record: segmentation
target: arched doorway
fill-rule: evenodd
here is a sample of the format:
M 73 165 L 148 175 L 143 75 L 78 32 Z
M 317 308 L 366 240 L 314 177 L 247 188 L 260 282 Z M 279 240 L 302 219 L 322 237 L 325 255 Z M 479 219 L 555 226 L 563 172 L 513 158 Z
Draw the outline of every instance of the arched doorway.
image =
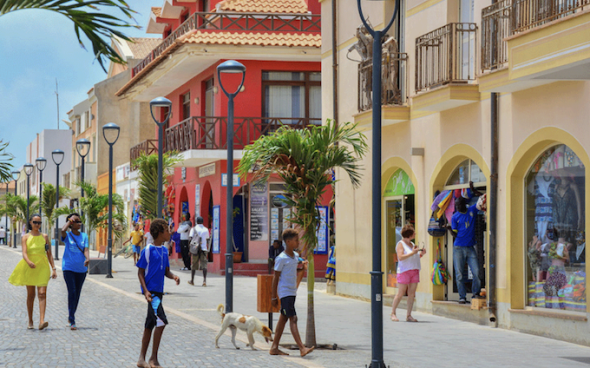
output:
M 449 192 L 450 202 L 444 216 L 450 225 L 452 215 L 456 212 L 455 205 L 457 198 L 462 197 L 466 199 L 468 208 L 476 204 L 480 194 L 486 193 L 487 188 L 487 178 L 477 163 L 470 159 L 463 159 L 454 169 L 444 185 L 443 192 Z M 486 219 L 485 212 L 479 210 L 476 215 L 475 224 L 475 243 L 481 287 L 485 289 L 486 281 L 485 273 L 486 267 L 487 238 Z M 446 263 L 451 274 L 451 282 L 447 283 L 447 288 L 445 292 L 446 300 L 455 301 L 459 300 L 457 280 L 457 273 L 454 262 L 454 240 L 452 236 L 447 233 L 445 236 L 446 254 Z M 466 280 L 465 284 L 467 295 L 471 295 L 474 276 L 466 262 L 462 268 L 462 279 Z M 472 192 L 470 186 L 471 181 L 476 192 Z
M 397 169 L 391 176 L 385 186 L 383 194 L 384 218 L 385 246 L 386 291 L 390 294 L 395 293 L 391 289 L 397 287 L 397 262 L 396 245 L 402 239 L 401 234 L 402 227 L 407 224 L 412 224 L 416 229 L 416 211 L 415 188 L 411 179 L 403 169 Z

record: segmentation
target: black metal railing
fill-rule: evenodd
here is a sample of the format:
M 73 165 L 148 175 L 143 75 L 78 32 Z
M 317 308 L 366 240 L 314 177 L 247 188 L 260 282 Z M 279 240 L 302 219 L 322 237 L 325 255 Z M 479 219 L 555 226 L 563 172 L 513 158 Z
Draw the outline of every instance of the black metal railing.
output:
M 481 58 L 481 72 L 484 73 L 493 70 L 504 68 L 508 60 L 507 43 L 504 39 L 512 34 L 510 31 L 512 0 L 501 0 L 492 5 L 482 9 Z
M 590 8 L 590 0 L 513 0 L 512 9 L 512 22 L 511 26 L 512 34 L 519 33 L 542 25 L 555 20 L 566 17 L 584 10 Z

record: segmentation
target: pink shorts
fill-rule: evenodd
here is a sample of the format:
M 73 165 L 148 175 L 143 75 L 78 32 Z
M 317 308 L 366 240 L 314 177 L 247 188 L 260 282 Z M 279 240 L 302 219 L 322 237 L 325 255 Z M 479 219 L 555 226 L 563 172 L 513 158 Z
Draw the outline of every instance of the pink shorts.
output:
M 414 270 L 410 270 L 399 274 L 397 276 L 397 283 L 401 284 L 405 284 L 407 285 L 413 283 L 419 283 L 420 280 L 419 275 L 419 270 L 415 269 Z

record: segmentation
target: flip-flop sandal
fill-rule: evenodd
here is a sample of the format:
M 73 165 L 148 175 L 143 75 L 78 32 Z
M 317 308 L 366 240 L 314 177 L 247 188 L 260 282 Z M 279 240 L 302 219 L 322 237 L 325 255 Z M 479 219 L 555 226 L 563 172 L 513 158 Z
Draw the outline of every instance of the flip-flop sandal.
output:
M 418 322 L 418 320 L 417 320 L 412 317 L 407 317 L 406 321 L 409 322 Z
M 391 321 L 395 322 L 399 322 L 399 319 L 398 318 L 393 316 L 392 314 L 390 317 Z
M 48 322 L 44 322 L 44 323 L 39 325 L 39 330 L 43 330 L 48 327 Z
M 32 325 L 28 325 L 27 328 L 28 329 L 34 329 L 34 325 L 30 324 Z

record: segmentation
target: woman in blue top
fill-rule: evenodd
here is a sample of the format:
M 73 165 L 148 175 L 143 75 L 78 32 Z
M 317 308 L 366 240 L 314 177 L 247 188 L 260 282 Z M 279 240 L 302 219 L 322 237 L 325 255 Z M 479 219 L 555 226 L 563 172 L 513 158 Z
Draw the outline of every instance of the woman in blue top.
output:
M 80 215 L 76 213 L 72 213 L 66 219 L 66 223 L 61 230 L 61 238 L 65 245 L 65 250 L 62 259 L 62 267 L 64 279 L 67 285 L 68 293 L 68 298 L 69 320 L 71 330 L 77 330 L 75 322 L 75 314 L 78 304 L 83 284 L 85 280 L 89 261 L 89 257 L 88 238 L 86 233 L 80 231 L 81 225 Z

